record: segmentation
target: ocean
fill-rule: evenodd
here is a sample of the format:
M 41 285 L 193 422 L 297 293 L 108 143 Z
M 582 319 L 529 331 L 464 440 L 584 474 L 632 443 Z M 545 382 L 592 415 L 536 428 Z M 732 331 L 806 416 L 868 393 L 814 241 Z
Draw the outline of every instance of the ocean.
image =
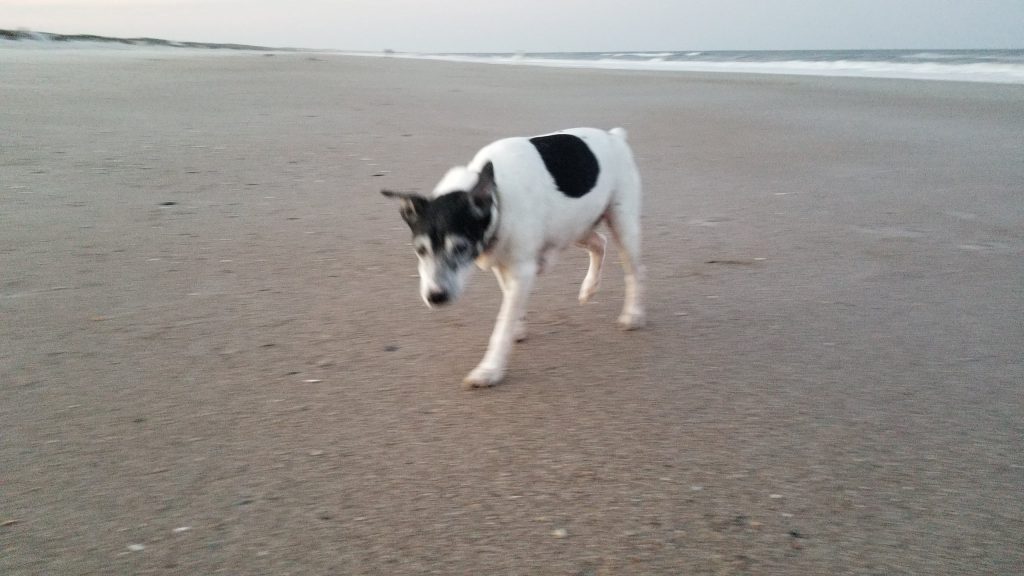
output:
M 919 79 L 1024 84 L 1024 49 L 1007 50 L 834 50 L 812 51 L 692 51 L 515 53 L 424 54 L 388 53 L 393 56 L 495 64 L 632 70 L 722 72 Z
M 893 78 L 1024 84 L 1024 49 L 1001 50 L 827 50 L 805 51 L 624 51 L 600 52 L 457 53 L 357 52 L 338 50 L 309 50 L 313 52 L 347 54 L 365 56 L 383 56 L 513 65 L 634 70 L 719 72 Z M 298 48 L 275 48 L 229 44 L 178 42 L 149 38 L 124 39 L 87 35 L 64 35 L 0 29 L 0 49 L 14 48 L 70 50 L 156 48 L 171 50 L 198 49 L 289 51 L 306 51 Z

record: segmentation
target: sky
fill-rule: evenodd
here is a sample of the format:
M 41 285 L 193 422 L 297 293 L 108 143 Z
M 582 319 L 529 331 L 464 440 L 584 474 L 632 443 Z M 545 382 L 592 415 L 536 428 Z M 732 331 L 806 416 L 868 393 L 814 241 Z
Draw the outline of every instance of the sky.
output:
M 391 50 L 415 52 L 495 52 L 852 49 L 887 49 L 1024 48 L 1024 0 L 0 0 L 0 28 L 127 37 L 143 36 L 179 40 L 347 50 Z

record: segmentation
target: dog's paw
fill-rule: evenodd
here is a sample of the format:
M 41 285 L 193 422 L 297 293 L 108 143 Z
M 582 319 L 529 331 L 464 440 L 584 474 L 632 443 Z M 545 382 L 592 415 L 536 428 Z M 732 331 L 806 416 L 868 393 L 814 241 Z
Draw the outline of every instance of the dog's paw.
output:
M 528 335 L 527 325 L 523 320 L 519 320 L 516 324 L 514 332 L 514 340 L 517 342 L 521 342 L 527 339 Z
M 474 388 L 483 388 L 493 386 L 499 383 L 502 379 L 504 375 L 503 371 L 498 369 L 479 366 L 463 379 L 463 386 L 469 389 Z
M 621 328 L 628 331 L 638 329 L 644 327 L 646 324 L 645 314 L 642 312 L 632 312 L 630 313 L 622 313 L 618 319 L 618 323 Z
M 587 304 L 596 293 L 598 292 L 599 284 L 596 284 L 589 286 L 585 284 L 581 288 L 578 298 L 581 305 Z

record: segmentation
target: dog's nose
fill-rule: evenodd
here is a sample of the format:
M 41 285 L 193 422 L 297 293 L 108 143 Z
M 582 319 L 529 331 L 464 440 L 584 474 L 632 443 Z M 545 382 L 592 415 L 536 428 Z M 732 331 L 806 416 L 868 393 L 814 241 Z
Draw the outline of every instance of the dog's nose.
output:
M 449 296 L 448 292 L 444 291 L 435 291 L 429 293 L 428 298 L 429 303 L 436 305 L 443 304 L 449 301 Z

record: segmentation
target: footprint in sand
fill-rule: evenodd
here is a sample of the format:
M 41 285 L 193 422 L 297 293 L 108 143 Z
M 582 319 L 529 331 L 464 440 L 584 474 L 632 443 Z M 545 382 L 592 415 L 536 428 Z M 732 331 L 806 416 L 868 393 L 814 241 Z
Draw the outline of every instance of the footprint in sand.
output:
M 716 217 L 712 216 L 707 218 L 690 220 L 688 223 L 691 225 L 696 226 L 712 227 L 716 226 L 721 223 L 730 221 L 730 218 L 720 217 Z
M 959 249 L 965 251 L 990 254 L 1007 255 L 1020 253 L 1023 250 L 1019 248 L 1015 249 L 1013 246 L 999 242 L 980 242 L 978 243 L 969 243 L 957 245 Z
M 895 227 L 869 227 L 855 226 L 854 229 L 859 232 L 885 239 L 907 239 L 918 238 L 924 235 L 924 233 L 917 231 Z

